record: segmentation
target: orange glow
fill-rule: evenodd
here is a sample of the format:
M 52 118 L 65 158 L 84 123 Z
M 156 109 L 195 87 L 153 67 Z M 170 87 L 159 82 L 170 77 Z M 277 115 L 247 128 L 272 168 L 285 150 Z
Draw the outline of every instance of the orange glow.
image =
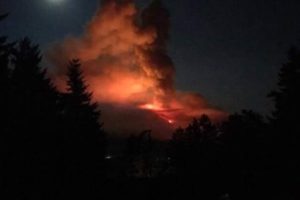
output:
M 147 104 L 140 106 L 140 108 L 145 109 L 151 110 L 155 110 L 155 106 L 152 104 Z
M 169 125 L 170 124 L 173 124 L 175 122 L 172 120 L 168 120 Z
M 139 106 L 138 107 L 142 109 L 155 111 L 159 111 L 163 109 L 159 103 L 146 103 L 148 104 L 144 104 Z
M 153 112 L 159 117 L 165 121 L 170 124 L 174 124 L 174 120 L 172 120 L 168 117 L 172 117 L 168 114 L 167 110 L 164 110 L 163 107 L 158 106 L 158 105 L 153 104 L 149 103 L 151 104 L 145 104 L 138 107 L 142 109 L 151 110 Z
M 137 109 L 145 113 L 149 112 L 154 113 L 160 121 L 167 126 L 174 128 L 178 126 L 185 126 L 192 118 L 197 117 L 203 114 L 207 114 L 214 120 L 223 119 L 226 113 L 210 105 L 201 95 L 194 93 L 177 91 L 174 87 L 175 73 L 175 69 L 171 59 L 167 53 L 168 18 L 164 19 L 153 19 L 150 17 L 161 16 L 165 15 L 156 15 L 155 13 L 164 11 L 159 7 L 150 7 L 140 12 L 131 0 L 125 1 L 107 0 L 102 3 L 101 7 L 88 24 L 82 37 L 77 38 L 73 37 L 66 38 L 62 43 L 54 44 L 48 53 L 48 58 L 56 67 L 54 71 L 58 86 L 63 89 L 65 86 L 63 81 L 66 70 L 66 64 L 68 59 L 78 58 L 81 60 L 85 77 L 90 89 L 93 93 L 94 100 L 100 103 L 107 104 L 115 104 Z M 152 127 L 152 121 L 145 116 L 144 120 L 149 127 Z M 143 13 L 142 18 L 138 13 Z M 134 121 L 136 119 L 125 119 Z

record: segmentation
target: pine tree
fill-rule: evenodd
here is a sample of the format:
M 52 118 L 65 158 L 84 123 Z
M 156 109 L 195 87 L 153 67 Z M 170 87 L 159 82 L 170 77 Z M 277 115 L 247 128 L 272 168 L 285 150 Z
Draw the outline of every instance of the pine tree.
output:
M 40 196 L 51 188 L 53 188 L 56 166 L 58 130 L 57 124 L 59 120 L 58 115 L 57 103 L 58 99 L 58 94 L 50 79 L 46 77 L 46 71 L 40 67 L 41 56 L 37 45 L 32 45 L 29 39 L 25 38 L 19 42 L 13 52 L 12 59 L 11 88 L 10 126 L 10 139 L 11 158 L 14 162 L 11 162 L 12 180 L 15 180 L 15 190 L 29 196 L 35 193 Z
M 176 130 L 171 141 L 171 153 L 172 161 L 179 173 L 185 174 L 189 174 L 193 176 L 199 174 L 201 168 L 205 168 L 205 165 L 210 163 L 205 161 L 209 156 L 211 152 L 210 148 L 213 146 L 217 135 L 217 130 L 215 125 L 213 125 L 208 116 L 204 115 L 198 119 L 194 119 L 185 129 L 180 128 Z
M 288 62 L 281 67 L 279 74 L 278 87 L 279 87 L 277 91 L 274 91 L 269 94 L 269 97 L 274 101 L 275 105 L 275 109 L 273 113 L 273 119 L 278 125 L 285 124 L 282 127 L 289 124 L 289 127 L 296 131 L 297 129 L 299 132 L 298 120 L 299 118 L 297 117 L 300 111 L 300 104 L 299 106 L 300 98 L 300 56 L 300 51 L 294 47 L 289 50 L 288 56 Z
M 97 103 L 92 103 L 92 93 L 90 93 L 84 79 L 79 60 L 73 60 L 69 62 L 67 78 L 67 92 L 64 97 L 65 106 L 64 115 L 67 126 L 65 138 L 66 146 L 65 156 L 66 160 L 65 164 L 66 166 L 66 172 L 71 175 L 71 179 L 76 177 L 82 190 L 92 188 L 91 184 L 95 184 L 95 179 L 99 178 L 99 175 L 103 169 L 103 163 L 105 147 L 104 137 L 104 133 L 102 129 L 102 124 L 100 124 L 100 112 Z M 66 182 L 68 188 L 70 183 Z M 65 178 L 70 179 L 70 176 Z M 81 185 L 83 180 L 84 185 Z
M 9 117 L 10 99 L 9 95 L 10 91 L 10 84 L 9 86 L 10 79 L 9 60 L 13 44 L 7 42 L 7 38 L 4 36 L 0 36 L 0 114 L 1 118 L 0 129 L 0 155 L 1 157 L 0 170 L 5 173 L 1 173 L 0 187 L 6 189 L 8 182 L 9 178 L 6 172 L 8 171 L 9 151 L 9 134 L 8 130 L 9 126 Z M 0 21 L 1 21 L 8 15 L 0 15 Z
M 2 120 L 6 120 L 3 122 L 3 126 L 0 126 L 1 133 L 2 133 L 8 129 L 3 127 L 7 125 L 8 119 L 9 98 L 10 84 L 9 86 L 10 78 L 9 59 L 10 59 L 11 51 L 13 47 L 13 43 L 8 43 L 7 41 L 7 37 L 3 36 L 0 36 L 0 91 L 1 95 L 0 100 L 0 109 L 2 116 Z M 8 15 L 0 15 L 0 23 L 4 18 Z
M 300 181 L 300 171 L 299 173 L 300 163 L 299 155 L 300 149 L 300 129 L 299 125 L 300 99 L 300 51 L 294 47 L 290 49 L 288 56 L 288 62 L 283 65 L 279 72 L 278 89 L 269 94 L 269 97 L 275 102 L 275 109 L 272 116 L 271 121 L 272 128 L 271 132 L 271 136 L 274 140 L 273 153 L 278 172 L 277 176 L 281 179 L 280 182 L 285 183 L 282 187 L 287 187 L 288 190 L 294 190 L 293 192 L 297 191 L 296 187 Z
M 220 175 L 221 168 L 219 162 L 221 153 L 217 139 L 217 128 L 210 120 L 208 116 L 204 115 L 199 118 L 194 120 L 184 129 L 180 128 L 175 132 L 171 141 L 170 156 L 171 167 L 174 169 L 175 175 L 181 179 L 181 181 L 185 183 L 184 187 L 188 188 L 189 191 L 192 188 L 201 188 L 201 190 L 193 192 L 193 198 L 195 197 L 200 199 L 206 196 L 211 196 L 212 193 L 218 193 L 222 182 L 222 178 Z
M 4 121 L 2 125 L 1 123 L 0 130 L 1 137 L 6 131 L 7 133 L 7 127 L 4 127 L 7 125 L 8 115 L 8 111 L 9 105 L 8 107 L 9 99 L 9 81 L 10 77 L 9 62 L 9 58 L 13 44 L 11 44 L 7 43 L 7 38 L 4 36 L 0 36 L 0 95 L 1 93 L 0 102 L 0 107 L 1 117 Z M 0 21 L 4 19 L 7 15 L 0 15 Z
M 100 112 L 97 103 L 92 102 L 92 93 L 88 91 L 88 88 L 86 84 L 83 76 L 83 72 L 81 70 L 81 65 L 79 60 L 72 60 L 69 64 L 68 72 L 67 76 L 68 78 L 67 82 L 66 107 L 66 114 L 73 122 L 76 127 L 78 133 L 81 138 L 90 139 L 93 141 L 100 139 L 103 135 L 102 126 L 99 121 L 100 117 Z
M 12 46 L 12 44 L 7 43 L 7 38 L 2 36 L 1 38 L 0 36 L 0 85 L 2 92 L 5 88 L 6 90 L 8 89 L 9 75 L 9 69 L 8 65 L 9 61 L 9 56 L 11 52 Z
M 257 187 L 261 187 L 261 185 L 264 180 L 262 174 L 266 173 L 266 164 L 267 160 L 266 153 L 267 146 L 265 140 L 266 123 L 261 115 L 251 110 L 242 110 L 242 112 L 233 114 L 229 116 L 228 120 L 224 121 L 221 129 L 222 135 L 220 135 L 223 146 L 223 156 L 224 180 L 226 180 L 226 185 L 232 193 L 231 195 L 240 200 L 244 196 L 250 196 L 250 192 L 252 192 L 253 186 Z
M 30 39 L 26 38 L 19 42 L 13 53 L 13 57 L 12 61 L 13 67 L 11 79 L 13 100 L 14 105 L 11 111 L 17 116 L 16 123 L 23 128 L 29 128 L 38 132 L 37 134 L 43 137 L 41 133 L 46 132 L 53 127 L 53 123 L 57 116 L 58 111 L 57 109 L 58 93 L 51 81 L 47 76 L 47 70 L 40 67 L 40 63 L 42 58 L 40 54 L 38 45 L 32 45 Z

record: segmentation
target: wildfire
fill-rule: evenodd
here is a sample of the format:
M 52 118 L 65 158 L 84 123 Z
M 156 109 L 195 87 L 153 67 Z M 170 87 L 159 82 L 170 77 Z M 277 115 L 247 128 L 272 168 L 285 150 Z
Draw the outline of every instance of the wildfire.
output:
M 170 124 L 173 124 L 175 122 L 172 120 L 168 120 L 169 125 Z
M 146 105 L 141 105 L 140 108 L 143 109 L 152 110 L 156 110 L 156 106 L 153 104 L 144 104 Z
M 115 121 L 120 116 L 125 116 L 127 119 L 119 119 L 120 122 L 125 120 L 124 127 L 119 123 L 119 129 L 125 129 L 129 132 L 131 127 L 136 127 L 136 121 L 140 121 L 142 128 L 161 129 L 162 126 L 167 126 L 173 128 L 179 126 L 184 126 L 193 118 L 205 114 L 209 115 L 213 120 L 222 118 L 227 114 L 211 106 L 201 95 L 194 93 L 177 91 L 174 87 L 175 73 L 175 68 L 171 59 L 168 55 L 167 48 L 167 44 L 169 33 L 169 14 L 160 1 L 154 1 L 148 7 L 141 11 L 136 7 L 133 0 L 106 0 L 101 3 L 100 8 L 88 24 L 83 36 L 78 38 L 72 37 L 66 38 L 64 42 L 54 45 L 48 53 L 48 58 L 54 65 L 54 73 L 59 87 L 64 89 L 62 82 L 66 69 L 67 60 L 78 58 L 81 60 L 86 81 L 88 82 L 89 88 L 93 93 L 94 100 L 102 104 L 109 105 L 109 109 L 105 109 L 103 120 L 108 129 L 115 126 L 114 122 L 109 125 L 109 119 Z M 124 106 L 135 110 L 124 111 Z M 154 120 L 150 113 L 154 113 L 157 119 Z M 112 106 L 113 105 L 122 105 L 122 107 Z M 154 123 L 160 124 L 158 128 Z
M 169 113 L 168 115 L 168 110 L 158 105 L 149 103 L 150 104 L 145 104 L 138 107 L 141 109 L 149 110 L 153 112 L 159 117 L 165 121 L 169 124 L 174 124 L 175 121 L 171 119 L 172 115 L 171 117 Z

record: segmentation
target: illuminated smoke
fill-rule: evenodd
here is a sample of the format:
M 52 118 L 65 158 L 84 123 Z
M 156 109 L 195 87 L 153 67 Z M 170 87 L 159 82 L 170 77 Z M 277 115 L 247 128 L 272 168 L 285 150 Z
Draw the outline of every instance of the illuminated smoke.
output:
M 83 65 L 84 73 L 90 89 L 94 95 L 94 99 L 100 103 L 103 114 L 102 120 L 107 130 L 122 133 L 131 133 L 145 129 L 153 129 L 157 137 L 168 138 L 172 129 L 178 126 L 184 126 L 193 118 L 207 113 L 213 120 L 220 120 L 227 114 L 211 106 L 199 95 L 195 93 L 176 91 L 174 87 L 175 68 L 171 59 L 167 53 L 167 44 L 169 37 L 169 14 L 159 0 L 153 1 L 147 8 L 140 12 L 132 0 L 104 0 L 95 15 L 87 25 L 83 37 L 68 37 L 63 42 L 54 44 L 48 53 L 48 58 L 54 66 L 53 71 L 58 85 L 62 90 L 64 86 L 64 77 L 67 61 L 73 58 L 79 58 Z

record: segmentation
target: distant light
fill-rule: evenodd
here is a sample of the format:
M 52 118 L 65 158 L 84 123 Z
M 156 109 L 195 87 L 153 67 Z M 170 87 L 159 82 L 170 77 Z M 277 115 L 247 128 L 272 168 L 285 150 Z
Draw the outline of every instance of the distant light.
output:
M 107 160 L 108 160 L 112 159 L 112 156 L 110 155 L 108 155 L 104 158 Z

